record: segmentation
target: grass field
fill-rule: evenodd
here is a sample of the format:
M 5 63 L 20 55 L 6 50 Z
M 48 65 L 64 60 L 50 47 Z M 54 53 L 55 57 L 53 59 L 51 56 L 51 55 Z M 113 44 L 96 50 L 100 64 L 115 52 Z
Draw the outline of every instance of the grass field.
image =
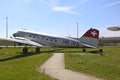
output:
M 81 72 L 87 74 L 88 74 L 102 78 L 103 78 L 106 80 L 120 80 L 120 46 L 112 46 L 110 47 L 104 47 L 104 55 L 102 56 L 98 55 L 100 54 L 95 54 L 96 50 L 97 49 L 87 49 L 87 53 L 83 53 L 80 48 L 57 48 L 57 50 L 55 50 L 55 52 L 64 52 L 65 54 L 65 60 L 66 68 L 67 68 L 74 71 Z M 41 65 L 51 56 L 53 55 L 48 53 L 52 53 L 50 51 L 54 51 L 55 48 L 41 48 L 41 53 L 36 53 L 32 51 L 35 49 L 31 48 L 28 50 L 31 51 L 27 54 L 26 55 L 21 53 L 22 48 L 4 48 L 0 49 L 0 80 L 56 80 L 44 74 L 38 72 L 37 70 L 39 67 Z M 51 50 L 49 51 L 47 50 Z
M 87 49 L 87 53 L 80 52 L 80 50 L 76 48 L 75 49 L 73 48 L 69 49 L 71 48 L 65 49 L 66 52 L 65 57 L 66 68 L 70 69 L 71 70 L 84 73 L 92 75 L 98 77 L 102 78 L 106 80 L 120 80 L 120 46 L 112 46 L 110 47 L 106 47 L 102 48 L 104 49 L 104 54 L 105 55 L 101 56 L 98 54 L 93 53 L 96 52 L 95 49 Z M 73 51 L 77 51 L 76 53 Z
M 40 50 L 45 52 L 39 53 L 37 53 L 37 54 L 33 52 L 32 51 L 32 49 L 30 50 L 31 52 L 30 52 L 27 54 L 26 55 L 21 53 L 21 48 L 4 48 L 0 49 L 0 80 L 56 80 L 44 74 L 38 72 L 38 70 L 37 70 L 42 63 L 43 63 L 51 56 L 53 55 L 51 54 L 50 54 L 46 51 L 43 50 L 46 50 L 42 48 L 42 49 Z

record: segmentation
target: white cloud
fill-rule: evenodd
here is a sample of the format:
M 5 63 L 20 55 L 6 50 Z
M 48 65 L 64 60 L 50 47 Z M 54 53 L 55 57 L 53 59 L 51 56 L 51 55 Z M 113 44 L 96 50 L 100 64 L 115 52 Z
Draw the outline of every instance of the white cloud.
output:
M 104 5 L 103 8 L 106 8 L 114 6 L 120 4 L 120 1 L 118 1 L 108 4 Z
M 51 10 L 57 12 L 61 12 L 75 15 L 80 15 L 76 10 L 75 12 L 75 8 L 81 4 L 85 3 L 89 0 L 81 0 L 78 2 L 74 3 L 70 6 L 60 6 L 59 3 L 63 1 L 61 0 L 46 0 L 48 3 L 52 8 Z M 66 5 L 67 5 L 67 4 L 66 3 Z
M 58 12 L 63 12 L 76 15 L 79 15 L 79 12 L 78 14 L 75 10 L 74 12 L 74 7 L 70 7 L 64 6 L 65 7 L 61 6 L 55 6 L 57 7 L 53 7 L 52 10 Z

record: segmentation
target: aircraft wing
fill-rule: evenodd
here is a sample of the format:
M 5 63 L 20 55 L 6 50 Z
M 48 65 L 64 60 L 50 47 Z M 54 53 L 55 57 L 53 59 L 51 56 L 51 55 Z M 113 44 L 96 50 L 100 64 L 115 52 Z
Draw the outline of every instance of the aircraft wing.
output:
M 32 41 L 31 40 L 20 37 L 16 37 L 18 38 L 0 38 L 0 41 L 8 41 L 15 42 L 28 45 L 37 46 L 41 47 L 44 46 L 36 42 Z

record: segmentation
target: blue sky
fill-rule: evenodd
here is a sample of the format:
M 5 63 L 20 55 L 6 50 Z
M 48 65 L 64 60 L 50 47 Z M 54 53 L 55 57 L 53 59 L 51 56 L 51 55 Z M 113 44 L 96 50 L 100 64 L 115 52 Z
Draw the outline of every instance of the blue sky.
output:
M 6 15 L 8 18 L 8 29 L 9 36 L 11 35 L 18 30 L 26 29 L 28 30 L 45 33 L 54 35 L 59 36 L 69 36 L 76 37 L 76 24 L 78 21 L 79 25 L 79 37 L 83 34 L 90 28 L 95 28 L 100 30 L 100 36 L 108 37 L 113 36 L 120 36 L 120 31 L 115 32 L 111 31 L 108 31 L 106 28 L 110 26 L 120 26 L 120 0 L 0 0 L 0 37 L 5 37 L 6 25 Z

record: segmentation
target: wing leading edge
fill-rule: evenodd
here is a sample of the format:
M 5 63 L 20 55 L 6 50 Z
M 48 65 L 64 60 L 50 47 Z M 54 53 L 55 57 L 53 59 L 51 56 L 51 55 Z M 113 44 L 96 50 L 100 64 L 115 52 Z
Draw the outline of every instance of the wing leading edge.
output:
M 15 42 L 23 44 L 35 46 L 42 47 L 44 46 L 38 43 L 25 38 L 19 37 L 16 38 L 0 38 L 1 42 L 3 40 L 4 41 L 8 41 Z

